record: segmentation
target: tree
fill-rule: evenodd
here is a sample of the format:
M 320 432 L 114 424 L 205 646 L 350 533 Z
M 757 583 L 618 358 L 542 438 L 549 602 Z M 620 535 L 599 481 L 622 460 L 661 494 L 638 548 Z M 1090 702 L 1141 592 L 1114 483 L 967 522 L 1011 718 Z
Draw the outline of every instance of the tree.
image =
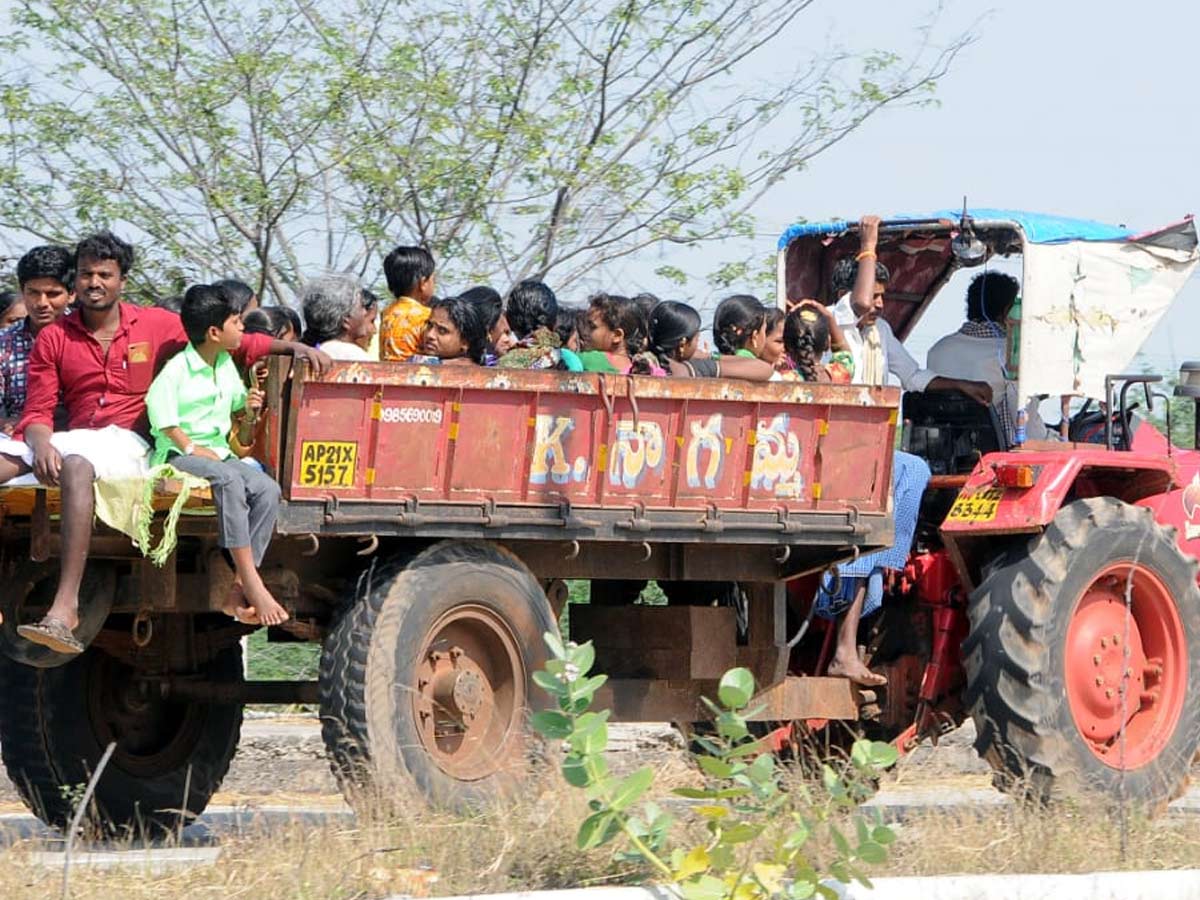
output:
M 13 241 L 70 240 L 82 230 L 103 224 L 138 232 L 142 288 L 161 294 L 190 279 L 251 272 L 267 295 L 285 299 L 306 274 L 325 268 L 377 273 L 380 255 L 397 242 L 423 242 L 441 259 L 444 278 L 511 281 L 541 275 L 564 287 L 605 263 L 660 242 L 691 243 L 750 233 L 755 200 L 887 106 L 926 102 L 970 35 L 936 45 L 933 22 L 922 27 L 911 52 L 828 50 L 799 62 L 794 73 L 746 88 L 743 73 L 795 32 L 814 0 L 445 0 L 437 4 L 382 0 L 16 0 L 13 28 L 2 49 L 25 65 L 0 88 L 0 224 Z

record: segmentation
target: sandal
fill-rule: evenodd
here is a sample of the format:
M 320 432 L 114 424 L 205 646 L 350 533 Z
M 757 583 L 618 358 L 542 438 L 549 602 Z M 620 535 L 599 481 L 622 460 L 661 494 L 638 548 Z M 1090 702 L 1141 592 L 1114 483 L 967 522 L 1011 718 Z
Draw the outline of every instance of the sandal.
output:
M 73 632 L 62 621 L 46 615 L 38 624 L 18 626 L 17 633 L 29 641 L 49 648 L 59 653 L 71 655 L 81 654 L 85 649 L 84 645 L 74 637 Z

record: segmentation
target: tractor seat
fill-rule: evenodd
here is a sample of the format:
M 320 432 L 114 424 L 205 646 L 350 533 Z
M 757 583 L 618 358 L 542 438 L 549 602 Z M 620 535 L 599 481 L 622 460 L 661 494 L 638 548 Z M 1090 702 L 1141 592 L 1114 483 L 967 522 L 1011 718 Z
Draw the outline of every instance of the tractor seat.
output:
M 924 459 L 934 476 L 959 475 L 972 472 L 981 455 L 1008 449 L 1004 432 L 993 407 L 985 406 L 958 392 L 907 392 L 903 399 L 903 415 L 904 423 L 902 449 Z

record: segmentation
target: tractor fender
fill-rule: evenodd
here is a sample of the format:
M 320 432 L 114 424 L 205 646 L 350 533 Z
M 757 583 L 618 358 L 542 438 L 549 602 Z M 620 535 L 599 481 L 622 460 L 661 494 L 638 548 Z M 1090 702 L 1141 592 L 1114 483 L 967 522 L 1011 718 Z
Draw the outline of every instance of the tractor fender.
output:
M 1063 449 L 1042 449 L 988 454 L 980 459 L 941 525 L 940 532 L 967 588 L 972 589 L 982 582 L 982 570 L 1011 547 L 1041 533 L 1067 502 L 1084 498 L 1108 496 L 1130 504 L 1149 505 L 1178 491 L 1179 481 L 1174 459 L 1156 454 L 1108 451 L 1104 448 L 1063 445 Z M 1003 487 L 1001 474 L 1026 467 L 1033 471 L 1031 487 Z M 1200 532 L 1196 547 L 1200 551 Z

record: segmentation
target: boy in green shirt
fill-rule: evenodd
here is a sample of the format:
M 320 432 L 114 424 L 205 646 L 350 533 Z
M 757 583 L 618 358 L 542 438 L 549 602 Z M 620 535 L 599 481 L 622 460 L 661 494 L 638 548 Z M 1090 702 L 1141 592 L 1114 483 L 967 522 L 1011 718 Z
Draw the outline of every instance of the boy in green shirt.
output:
M 186 292 L 179 315 L 190 344 L 167 362 L 148 390 L 146 406 L 155 442 L 152 464 L 167 462 L 179 470 L 210 481 L 218 517 L 220 546 L 226 549 L 233 560 L 240 597 L 232 597 L 224 612 L 248 624 L 279 625 L 289 616 L 265 586 L 258 571 L 274 531 L 280 497 L 279 485 L 262 471 L 243 462 L 231 447 L 228 436 L 233 425 L 236 443 L 247 449 L 253 442 L 253 415 L 262 407 L 262 391 L 247 391 L 230 354 L 240 345 L 244 329 L 240 314 L 225 291 L 216 285 L 195 285 Z

